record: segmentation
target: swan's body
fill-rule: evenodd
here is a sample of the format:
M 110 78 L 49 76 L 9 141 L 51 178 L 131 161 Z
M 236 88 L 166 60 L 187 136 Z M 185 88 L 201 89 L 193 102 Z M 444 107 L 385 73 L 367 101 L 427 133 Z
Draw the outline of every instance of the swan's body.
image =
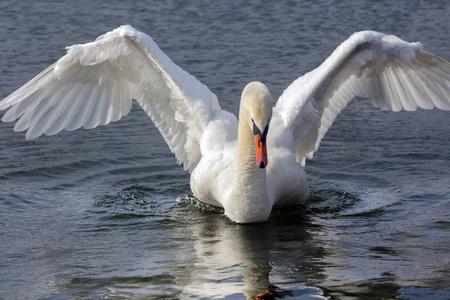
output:
M 221 109 L 216 96 L 195 78 L 179 68 L 161 51 L 151 38 L 129 26 L 123 26 L 98 38 L 95 42 L 69 47 L 67 54 L 24 86 L 0 102 L 0 111 L 10 107 L 1 120 L 8 122 L 19 119 L 15 126 L 15 131 L 27 130 L 26 139 L 33 139 L 43 134 L 52 135 L 64 129 L 74 130 L 80 127 L 91 128 L 118 120 L 129 113 L 132 99 L 136 99 L 158 128 L 177 159 L 191 174 L 191 189 L 200 200 L 210 204 L 224 207 L 226 215 L 235 222 L 242 223 L 263 221 L 268 218 L 273 207 L 295 205 L 303 202 L 309 197 L 304 167 L 306 157 L 311 158 L 324 135 L 340 111 L 355 97 L 368 97 L 374 106 L 395 111 L 435 107 L 450 111 L 450 63 L 423 50 L 419 43 L 408 43 L 398 38 L 371 31 L 357 32 L 341 44 L 321 66 L 293 82 L 285 91 L 273 107 L 270 93 L 263 84 L 256 82 L 248 84 L 242 94 L 239 118 Z

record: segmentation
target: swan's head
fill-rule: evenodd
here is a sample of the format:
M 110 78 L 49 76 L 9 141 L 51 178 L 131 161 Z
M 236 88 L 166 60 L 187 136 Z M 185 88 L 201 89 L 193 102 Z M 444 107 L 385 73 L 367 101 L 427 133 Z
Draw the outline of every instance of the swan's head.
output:
M 260 168 L 265 168 L 268 162 L 267 155 L 267 148 L 266 144 L 270 121 L 272 117 L 273 102 L 272 97 L 267 87 L 263 84 L 259 82 L 251 82 L 245 86 L 243 91 L 241 100 L 243 112 L 244 112 L 245 118 L 253 133 L 255 145 L 256 163 Z

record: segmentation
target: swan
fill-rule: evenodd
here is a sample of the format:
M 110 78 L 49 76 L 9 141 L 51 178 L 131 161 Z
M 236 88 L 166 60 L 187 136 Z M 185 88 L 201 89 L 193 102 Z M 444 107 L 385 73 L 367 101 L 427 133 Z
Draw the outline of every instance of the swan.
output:
M 292 82 L 284 91 L 275 104 L 267 87 L 261 82 L 249 82 L 242 91 L 238 121 L 235 115 L 221 109 L 217 97 L 204 85 L 170 60 L 150 37 L 127 24 L 99 37 L 93 42 L 68 47 L 65 55 L 26 84 L 0 102 L 0 110 L 8 109 L 1 119 L 5 122 L 18 120 L 14 127 L 15 132 L 26 131 L 25 139 L 31 140 L 43 134 L 53 135 L 64 129 L 70 131 L 82 127 L 89 129 L 118 120 L 129 113 L 134 98 L 158 128 L 177 160 L 191 175 L 191 190 L 198 199 L 209 204 L 223 207 L 225 215 L 235 223 L 248 223 L 266 221 L 274 207 L 287 207 L 305 202 L 309 193 L 304 167 L 306 158 L 311 158 L 336 117 L 349 101 L 357 97 L 368 98 L 376 108 L 395 111 L 437 108 L 450 111 L 450 63 L 424 50 L 420 43 L 409 43 L 395 36 L 372 31 L 356 32 L 336 48 L 328 58 L 317 68 Z

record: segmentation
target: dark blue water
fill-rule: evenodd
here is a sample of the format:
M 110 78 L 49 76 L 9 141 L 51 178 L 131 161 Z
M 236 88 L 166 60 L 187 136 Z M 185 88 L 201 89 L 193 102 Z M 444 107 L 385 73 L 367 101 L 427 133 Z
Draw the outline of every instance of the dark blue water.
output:
M 67 132 L 26 142 L 22 133 L 13 133 L 12 124 L 0 123 L 0 299 L 118 299 L 251 298 L 269 288 L 276 299 L 450 299 L 450 113 L 439 110 L 393 113 L 376 110 L 364 100 L 354 102 L 339 116 L 321 144 L 319 151 L 306 167 L 312 194 L 306 207 L 275 211 L 268 222 L 251 226 L 235 226 L 224 217 L 220 211 L 198 203 L 190 195 L 189 176 L 179 166 L 150 120 L 137 105 L 128 116 L 114 124 L 88 131 Z M 0 4 L 0 98 L 5 97 L 64 54 L 66 45 L 91 41 L 99 35 L 123 24 L 130 24 L 150 35 L 175 62 L 206 84 L 218 97 L 223 108 L 236 114 L 242 89 L 248 81 L 260 80 L 270 88 L 275 99 L 296 78 L 320 64 L 337 45 L 356 30 L 369 29 L 395 34 L 408 41 L 421 41 L 429 51 L 450 60 L 450 3 L 446 1 L 278 1 L 229 1 L 215 2 L 157 1 L 153 3 L 109 1 L 100 4 L 93 1 L 5 1 Z

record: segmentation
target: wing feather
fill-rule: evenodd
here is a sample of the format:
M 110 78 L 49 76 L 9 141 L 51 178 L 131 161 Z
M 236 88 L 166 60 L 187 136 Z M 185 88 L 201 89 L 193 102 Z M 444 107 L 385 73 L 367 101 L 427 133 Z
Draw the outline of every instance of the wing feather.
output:
M 409 43 L 402 40 L 397 37 L 371 31 L 364 31 L 353 34 L 348 40 L 341 44 L 321 66 L 293 82 L 283 93 L 277 103 L 275 109 L 282 117 L 286 126 L 291 129 L 295 142 L 295 151 L 298 161 L 304 165 L 306 157 L 312 158 L 314 152 L 318 149 L 320 142 L 338 114 L 354 97 L 368 98 L 373 105 L 381 109 L 396 111 L 404 110 L 413 111 L 418 108 L 429 109 L 435 107 L 445 110 L 450 110 L 450 63 L 424 50 L 420 43 Z
M 67 54 L 19 89 L 0 102 L 0 110 L 9 109 L 2 118 L 5 123 L 18 120 L 13 130 L 18 131 L 27 130 L 26 139 L 33 139 L 43 134 L 52 135 L 62 130 L 75 130 L 81 127 L 89 129 L 118 120 L 130 112 L 132 99 L 136 100 L 151 118 L 180 163 L 184 164 L 185 169 L 192 171 L 201 157 L 199 145 L 201 136 L 214 111 L 220 109 L 216 96 L 195 78 L 174 64 L 159 48 L 151 38 L 126 24 L 97 38 L 94 42 L 68 47 Z

